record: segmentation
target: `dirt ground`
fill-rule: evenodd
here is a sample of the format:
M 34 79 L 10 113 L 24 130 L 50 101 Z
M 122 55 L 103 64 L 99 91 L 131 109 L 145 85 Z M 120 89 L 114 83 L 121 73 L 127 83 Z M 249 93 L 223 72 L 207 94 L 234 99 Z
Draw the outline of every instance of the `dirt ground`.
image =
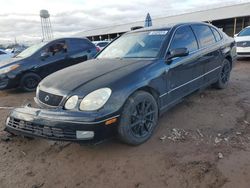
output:
M 225 90 L 218 90 L 209 88 L 204 91 L 195 93 L 166 113 L 160 118 L 158 130 L 150 140 L 141 146 L 133 147 L 122 144 L 118 140 L 113 140 L 94 146 L 83 146 L 73 143 L 48 141 L 41 139 L 28 140 L 24 138 L 15 137 L 5 141 L 4 125 L 9 109 L 0 109 L 0 188 L 24 187 L 22 188 L 70 188 L 74 187 L 101 188 L 123 187 L 128 188 L 159 188 L 163 187 L 186 188 L 205 187 L 214 188 L 221 187 L 226 188 L 231 187 L 248 188 L 250 176 L 250 60 L 243 60 L 238 62 L 232 73 L 230 85 Z M 13 91 L 0 92 L 0 106 L 9 107 L 20 106 L 28 101 L 32 101 L 35 93 L 24 93 Z

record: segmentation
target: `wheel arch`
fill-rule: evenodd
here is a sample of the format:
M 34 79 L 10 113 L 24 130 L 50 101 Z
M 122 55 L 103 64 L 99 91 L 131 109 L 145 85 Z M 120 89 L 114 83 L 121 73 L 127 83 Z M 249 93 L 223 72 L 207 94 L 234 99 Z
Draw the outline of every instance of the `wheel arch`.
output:
M 232 70 L 232 57 L 230 55 L 226 55 L 225 58 L 226 59 L 230 62 L 230 67 Z
M 155 99 L 158 105 L 159 105 L 159 97 L 160 95 L 158 91 L 152 87 L 148 86 L 144 86 L 142 87 L 141 87 L 134 91 L 133 93 L 137 91 L 144 91 L 150 93 Z
M 24 87 L 23 83 L 25 82 L 23 82 L 25 77 L 26 76 L 30 74 L 31 76 L 32 74 L 36 76 L 37 78 L 38 76 L 38 85 L 39 83 L 42 79 L 42 77 L 40 75 L 33 71 L 24 71 L 26 72 L 22 72 L 22 74 L 20 76 L 19 87 L 23 89 Z M 25 89 L 24 89 L 24 91 L 29 91 Z
M 121 106 L 121 109 L 123 109 L 125 104 L 126 104 L 127 100 L 136 92 L 140 91 L 144 91 L 147 92 L 153 96 L 156 101 L 158 106 L 158 110 L 160 110 L 160 103 L 159 99 L 160 93 L 154 88 L 150 86 L 146 85 L 144 86 L 142 86 L 135 89 L 131 92 L 129 94 L 126 98 Z

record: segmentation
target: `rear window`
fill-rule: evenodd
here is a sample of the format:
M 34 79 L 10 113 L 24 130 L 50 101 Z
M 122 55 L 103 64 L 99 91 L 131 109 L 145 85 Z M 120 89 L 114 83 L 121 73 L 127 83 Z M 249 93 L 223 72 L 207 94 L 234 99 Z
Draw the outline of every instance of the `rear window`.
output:
M 220 41 L 222 38 L 220 34 L 216 29 L 211 27 L 211 29 L 216 39 L 216 41 Z
M 94 46 L 91 42 L 85 39 L 72 39 L 71 41 L 70 39 L 71 47 L 71 48 L 76 49 L 81 49 L 83 50 L 93 48 Z
M 197 37 L 200 42 L 201 48 L 206 47 L 215 43 L 216 41 L 211 29 L 208 26 L 204 25 L 193 25 L 192 27 Z

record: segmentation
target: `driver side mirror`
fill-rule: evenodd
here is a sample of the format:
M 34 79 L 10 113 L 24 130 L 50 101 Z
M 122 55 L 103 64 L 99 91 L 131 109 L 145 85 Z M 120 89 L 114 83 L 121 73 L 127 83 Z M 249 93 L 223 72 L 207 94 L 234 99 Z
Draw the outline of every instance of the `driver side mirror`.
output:
M 237 37 L 238 36 L 238 32 L 237 34 L 234 34 L 234 37 Z
M 168 54 L 167 60 L 168 64 L 170 63 L 173 58 L 180 57 L 188 56 L 189 54 L 189 52 L 187 48 L 175 48 L 177 49 L 173 49 L 169 51 L 169 56 Z
M 175 48 L 177 49 L 170 50 L 170 58 L 181 57 L 183 57 L 189 55 L 189 52 L 187 48 Z

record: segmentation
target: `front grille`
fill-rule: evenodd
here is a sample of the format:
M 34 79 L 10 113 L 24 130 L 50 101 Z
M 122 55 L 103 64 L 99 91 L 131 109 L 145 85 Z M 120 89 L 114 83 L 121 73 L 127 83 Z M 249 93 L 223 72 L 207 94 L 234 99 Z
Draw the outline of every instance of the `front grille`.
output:
M 21 120 L 14 118 L 10 118 L 8 125 L 10 127 L 27 133 L 38 136 L 47 137 L 53 139 L 65 139 L 72 140 L 76 139 L 76 135 L 75 131 L 69 130 L 63 130 L 59 128 L 57 128 L 46 126 L 35 124 L 34 123 Z
M 236 54 L 241 55 L 250 55 L 250 52 L 239 52 Z
M 61 96 L 45 92 L 41 90 L 39 90 L 38 97 L 39 100 L 43 103 L 50 106 L 55 106 L 53 107 L 59 106 L 59 105 L 61 102 L 63 98 L 63 96 Z
M 241 42 L 237 42 L 237 47 L 250 47 L 250 41 L 243 41 Z

